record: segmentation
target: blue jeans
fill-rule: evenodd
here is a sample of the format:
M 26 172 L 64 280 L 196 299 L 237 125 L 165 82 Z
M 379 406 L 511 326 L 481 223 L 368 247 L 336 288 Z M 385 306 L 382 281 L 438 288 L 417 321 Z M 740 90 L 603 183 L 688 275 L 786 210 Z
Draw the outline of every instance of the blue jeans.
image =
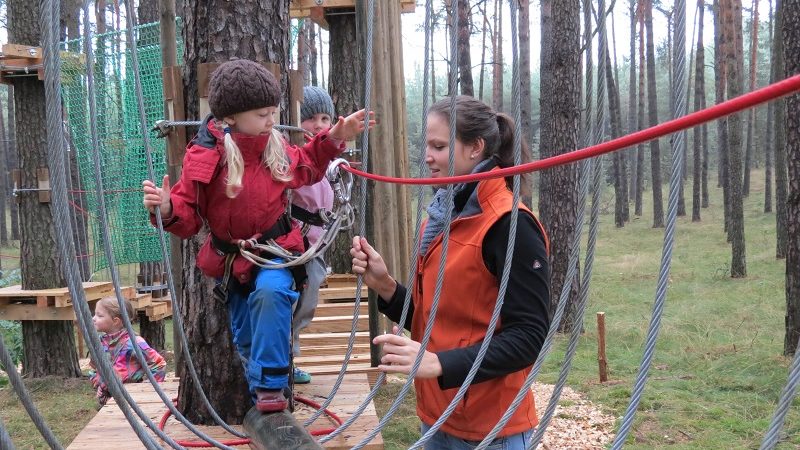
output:
M 454 436 L 439 429 L 424 446 L 424 450 L 471 450 L 477 447 L 481 440 L 465 440 Z M 495 438 L 486 450 L 524 450 L 533 433 L 533 428 L 524 432 L 508 436 Z M 424 423 L 421 423 L 421 431 L 424 435 L 431 427 Z
M 293 305 L 300 295 L 292 289 L 294 280 L 289 269 L 267 269 L 259 268 L 250 291 L 241 285 L 229 290 L 228 307 L 234 343 L 245 365 L 245 374 L 251 393 L 255 393 L 255 388 L 280 389 L 288 385 L 290 341 Z

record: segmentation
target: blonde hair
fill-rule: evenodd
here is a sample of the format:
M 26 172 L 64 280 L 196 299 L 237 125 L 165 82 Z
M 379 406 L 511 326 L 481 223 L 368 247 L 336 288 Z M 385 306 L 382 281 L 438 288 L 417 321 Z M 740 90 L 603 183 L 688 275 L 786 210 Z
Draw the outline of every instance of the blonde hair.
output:
M 96 307 L 102 306 L 110 315 L 112 319 L 115 318 L 121 318 L 122 316 L 118 301 L 115 296 L 107 296 L 98 300 Z M 131 303 L 127 299 L 123 299 L 128 316 L 130 321 L 133 323 L 136 318 L 134 309 Z
M 280 182 L 288 182 L 292 180 L 292 176 L 289 159 L 285 149 L 283 137 L 274 127 L 262 157 L 265 166 L 270 172 L 273 179 Z M 228 167 L 228 171 L 226 181 L 226 195 L 230 198 L 235 198 L 241 190 L 244 170 L 244 161 L 240 150 L 236 144 L 230 133 L 225 133 L 224 140 L 224 144 L 226 152 L 226 163 Z

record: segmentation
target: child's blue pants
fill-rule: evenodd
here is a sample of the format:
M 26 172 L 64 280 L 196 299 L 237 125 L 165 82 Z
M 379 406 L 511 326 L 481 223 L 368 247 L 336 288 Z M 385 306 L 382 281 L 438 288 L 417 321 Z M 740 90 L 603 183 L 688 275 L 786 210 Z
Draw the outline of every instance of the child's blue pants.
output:
M 251 393 L 255 393 L 255 388 L 270 389 L 280 389 L 288 386 L 288 376 L 291 369 L 289 360 L 292 316 L 292 309 L 300 294 L 293 290 L 293 278 L 289 269 L 270 269 L 258 268 L 253 289 L 248 296 L 247 289 L 230 289 L 227 303 L 230 317 L 234 343 L 245 363 L 245 373 Z

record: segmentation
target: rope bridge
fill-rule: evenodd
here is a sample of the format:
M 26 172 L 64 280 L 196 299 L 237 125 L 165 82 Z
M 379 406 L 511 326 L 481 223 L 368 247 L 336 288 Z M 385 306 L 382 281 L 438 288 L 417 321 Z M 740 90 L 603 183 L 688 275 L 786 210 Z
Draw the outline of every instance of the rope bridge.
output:
M 421 448 L 448 418 L 466 391 L 480 366 L 498 320 L 508 279 L 513 254 L 521 174 L 572 162 L 580 163 L 579 200 L 577 227 L 569 256 L 567 277 L 549 330 L 539 357 L 525 383 L 503 417 L 477 448 L 485 449 L 514 412 L 536 378 L 552 347 L 554 337 L 563 316 L 572 280 L 576 277 L 585 206 L 590 184 L 593 192 L 584 276 L 577 309 L 580 324 L 586 308 L 598 227 L 601 164 L 598 156 L 672 133 L 678 133 L 673 142 L 673 156 L 664 247 L 652 315 L 642 359 L 631 397 L 612 448 L 620 449 L 627 438 L 646 382 L 656 343 L 665 300 L 676 225 L 678 194 L 685 149 L 683 130 L 800 91 L 800 75 L 698 112 L 686 115 L 684 52 L 676 53 L 675 67 L 677 92 L 675 120 L 601 144 L 606 122 L 604 83 L 598 82 L 598 112 L 593 129 L 585 130 L 584 142 L 591 145 L 585 149 L 521 165 L 519 73 L 517 23 L 518 3 L 511 0 L 514 108 L 517 131 L 514 145 L 515 167 L 484 174 L 452 177 L 455 134 L 455 103 L 451 103 L 450 146 L 450 177 L 435 179 L 436 184 L 448 183 L 446 205 L 453 205 L 453 183 L 514 175 L 513 194 L 515 199 L 505 265 L 491 322 L 479 353 L 455 398 L 434 425 L 411 448 Z M 54 216 L 65 226 L 57 227 L 59 253 L 65 275 L 74 298 L 73 308 L 101 377 L 109 381 L 109 390 L 146 449 L 160 448 L 152 433 L 173 449 L 185 448 L 187 442 L 177 442 L 159 428 L 140 408 L 120 383 L 101 348 L 81 286 L 69 216 L 69 203 L 63 155 L 65 150 L 60 112 L 62 93 L 70 91 L 69 80 L 59 78 L 58 31 L 59 1 L 44 0 L 41 19 L 45 52 L 45 85 L 47 92 L 48 159 L 52 174 Z M 97 233 L 119 298 L 119 279 L 108 217 L 117 204 L 104 196 L 106 179 L 99 168 L 104 164 L 99 137 L 102 120 L 89 120 L 88 140 L 83 144 L 91 156 L 87 161 L 97 181 L 93 187 L 97 204 Z M 147 132 L 149 119 L 139 55 L 145 48 L 137 44 L 137 28 L 133 25 L 127 30 L 130 64 L 124 69 L 134 74 L 130 92 L 138 115 L 138 129 L 131 110 L 126 110 L 125 122 L 138 131 L 148 178 L 153 180 L 160 167 L 154 164 L 155 155 L 164 157 L 151 143 Z M 363 448 L 391 418 L 410 389 L 432 330 L 442 289 L 450 224 L 448 219 L 444 231 L 443 249 L 428 326 L 421 340 L 422 348 L 399 395 L 380 422 L 355 448 Z M 800 380 L 800 356 L 799 352 L 792 361 L 789 377 L 761 446 L 765 450 L 775 447 L 786 415 Z M 8 370 L 10 381 L 34 423 L 52 448 L 62 448 L 32 403 L 0 336 L 0 360 Z M 541 440 L 553 415 L 580 337 L 580 327 L 574 327 L 553 395 L 527 448 L 535 448 Z M 347 167 L 350 172 L 361 177 L 360 190 L 365 193 L 367 180 L 418 185 L 418 205 L 413 258 L 418 258 L 423 189 L 422 185 L 435 183 L 429 179 L 401 179 L 375 175 Z M 182 329 L 182 315 L 176 312 L 173 319 L 193 383 L 217 423 L 231 433 L 242 438 L 246 437 L 220 419 L 202 390 Z M 360 276 L 357 283 L 353 327 L 344 363 L 331 392 L 310 421 L 321 415 L 334 399 L 343 379 L 353 347 L 363 281 Z M 147 371 L 149 381 L 169 411 L 207 445 L 228 450 L 231 444 L 214 440 L 185 419 Z M 97 117 L 97 89 L 92 68 L 94 61 L 90 30 L 85 29 L 84 36 L 89 117 Z M 422 114 L 427 111 L 430 74 L 432 0 L 425 0 L 425 60 Z M 319 441 L 324 443 L 346 430 L 365 409 L 383 383 L 382 373 L 374 388 L 352 416 Z M 373 0 L 367 3 L 367 68 L 365 92 L 371 92 Z M 604 19 L 600 14 L 598 76 L 602 79 L 607 49 Z M 155 259 L 169 259 L 160 211 L 156 215 L 158 224 L 157 243 L 161 253 Z M 685 3 L 678 1 L 676 12 L 677 36 L 685 25 Z M 407 317 L 415 278 L 411 272 L 401 322 Z M 358 232 L 365 234 L 366 195 L 362 195 Z M 14 448 L 9 435 L 0 422 L 0 448 Z M 368 167 L 368 128 L 362 137 L 363 166 Z M 455 86 L 458 64 L 457 52 L 452 51 L 450 74 Z M 123 307 L 121 313 L 128 332 L 134 331 Z M 83 7 L 84 23 L 90 24 L 88 0 Z M 125 2 L 128 18 L 135 19 L 130 0 Z M 167 271 L 169 291 L 175 292 L 171 271 Z M 138 345 L 133 347 L 140 362 L 144 360 Z M 180 309 L 180 296 L 174 296 L 175 307 Z M 459 18 L 456 13 L 452 18 L 456 30 Z M 455 35 L 451 35 L 451 47 L 456 47 Z M 604 0 L 599 0 L 599 10 L 604 10 Z

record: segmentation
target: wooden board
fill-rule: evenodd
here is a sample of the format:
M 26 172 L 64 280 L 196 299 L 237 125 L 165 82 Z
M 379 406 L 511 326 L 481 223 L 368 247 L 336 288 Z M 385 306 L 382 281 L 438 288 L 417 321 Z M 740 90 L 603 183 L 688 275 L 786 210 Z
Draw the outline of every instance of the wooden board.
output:
M 67 448 L 71 450 L 109 449 L 120 450 L 140 449 L 144 447 L 133 432 L 122 413 L 113 400 L 98 412 Z M 330 409 L 345 421 L 361 403 L 369 391 L 368 379 L 363 375 L 346 375 Z M 361 417 L 344 432 L 324 445 L 325 449 L 349 449 L 361 440 L 366 434 L 377 426 L 378 419 L 374 406 L 371 402 Z M 163 414 L 167 410 L 148 383 L 126 385 L 132 396 L 147 415 L 157 423 Z M 297 386 L 298 394 L 318 403 L 322 403 L 329 392 L 336 376 L 317 376 L 310 385 Z M 165 430 L 172 439 L 199 440 L 191 432 L 173 418 L 169 418 Z M 229 439 L 233 437 L 220 427 L 205 426 L 200 428 L 215 439 Z M 312 414 L 313 410 L 304 405 L 298 405 L 294 415 L 301 423 Z M 309 430 L 331 427 L 330 420 L 323 416 L 309 426 Z M 178 382 L 166 382 L 161 385 L 170 397 L 177 396 Z M 365 448 L 375 450 L 384 448 L 382 437 L 379 433 Z M 237 448 L 248 449 L 246 445 Z
M 348 329 L 348 332 L 344 333 L 304 333 L 300 334 L 300 338 L 301 346 L 313 346 L 336 345 L 343 345 L 348 343 L 348 339 L 350 334 Z M 356 332 L 356 343 L 362 343 L 369 344 L 369 332 Z
M 327 333 L 350 332 L 352 328 L 353 317 L 352 316 L 341 316 L 323 317 L 315 318 L 303 331 L 310 333 Z M 369 331 L 368 315 L 359 315 L 356 331 Z
M 319 292 L 319 303 L 323 304 L 333 300 L 337 300 L 354 301 L 356 294 L 355 286 L 348 286 L 346 287 L 335 287 L 321 288 Z M 361 299 L 366 300 L 368 293 L 368 288 L 363 285 L 361 293 Z
M 352 317 L 354 310 L 354 302 L 349 303 L 327 304 L 319 304 L 315 311 L 314 317 L 348 316 Z M 368 303 L 365 301 L 361 301 L 359 307 L 359 314 L 365 315 L 368 314 Z

